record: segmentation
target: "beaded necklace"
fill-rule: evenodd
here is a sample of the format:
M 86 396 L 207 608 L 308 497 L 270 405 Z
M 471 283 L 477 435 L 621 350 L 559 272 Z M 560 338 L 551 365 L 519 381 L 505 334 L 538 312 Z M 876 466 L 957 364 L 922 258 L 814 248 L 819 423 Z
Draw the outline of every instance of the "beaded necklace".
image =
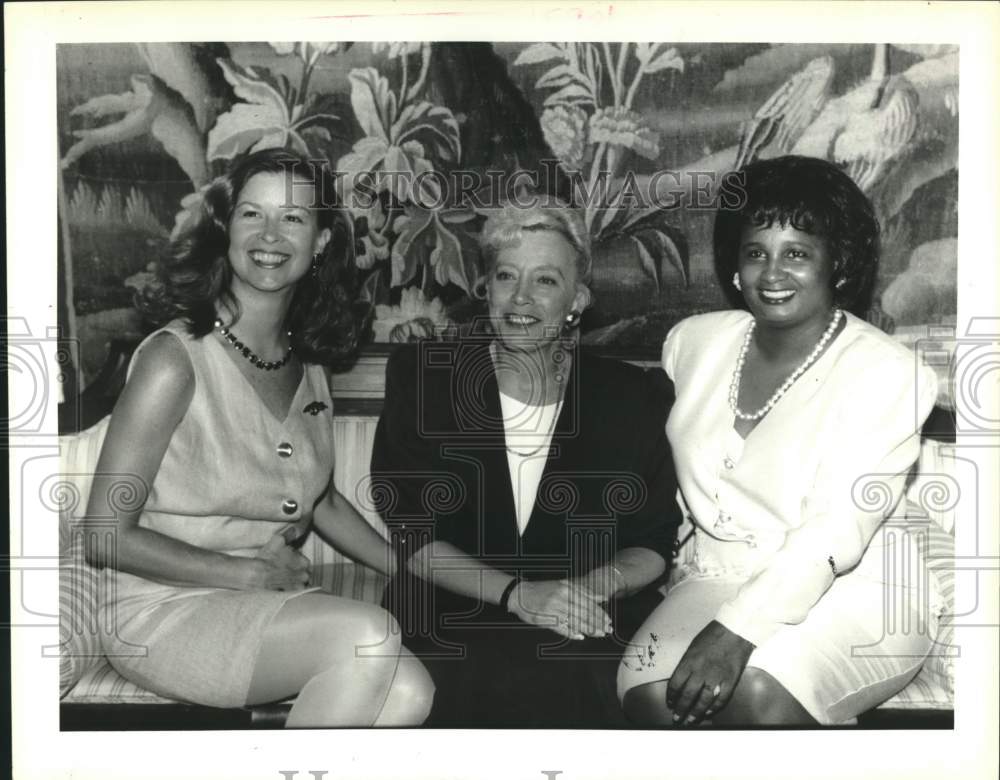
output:
M 519 450 L 509 445 L 509 443 L 505 445 L 506 450 L 512 454 L 523 458 L 530 457 L 536 454 L 551 443 L 551 438 L 554 432 L 562 407 L 562 396 L 566 388 L 562 385 L 563 379 L 563 373 L 558 373 L 555 378 L 560 390 L 560 396 L 555 409 L 547 431 L 542 435 L 542 443 L 533 449 L 526 451 Z M 489 348 L 490 354 L 495 368 L 499 361 L 496 342 L 492 342 Z
M 224 325 L 221 319 L 216 319 L 214 323 L 215 328 L 219 330 L 220 334 L 245 358 L 258 369 L 267 371 L 278 370 L 289 362 L 293 348 L 291 342 L 284 357 L 277 361 L 265 361 L 257 355 L 237 337 L 228 327 Z M 288 330 L 287 334 L 290 340 L 293 333 Z
M 519 457 L 525 458 L 533 456 L 540 452 L 544 448 L 551 444 L 551 439 L 555 429 L 562 407 L 562 402 L 561 400 L 555 404 L 555 408 L 552 413 L 552 418 L 547 430 L 543 433 L 540 440 L 542 443 L 532 449 L 525 451 L 519 450 L 507 443 L 505 445 L 506 450 L 510 453 Z M 505 438 L 507 432 L 505 430 Z
M 815 362 L 835 333 L 844 313 L 839 309 L 835 309 L 830 323 L 809 355 L 775 391 L 763 406 L 757 412 L 747 413 L 738 409 L 738 395 L 744 366 L 750 343 L 756 324 L 756 320 L 752 320 L 745 335 L 739 357 L 737 361 L 729 391 L 729 405 L 735 416 L 740 420 L 755 421 L 765 416 L 803 373 Z

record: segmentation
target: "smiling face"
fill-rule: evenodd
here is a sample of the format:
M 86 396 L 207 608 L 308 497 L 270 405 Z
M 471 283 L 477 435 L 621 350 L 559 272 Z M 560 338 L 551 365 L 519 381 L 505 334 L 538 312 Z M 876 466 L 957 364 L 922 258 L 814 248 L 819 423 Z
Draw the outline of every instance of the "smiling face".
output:
M 311 185 L 297 179 L 294 187 L 289 187 L 289 179 L 285 173 L 258 173 L 249 178 L 237 198 L 229 226 L 229 259 L 233 273 L 231 288 L 235 294 L 250 289 L 262 292 L 293 290 L 295 285 L 310 269 L 314 255 L 323 250 L 330 238 L 330 230 L 318 228 L 315 212 L 310 208 L 313 202 Z
M 769 227 L 747 226 L 743 230 L 739 248 L 738 269 L 744 299 L 759 323 L 776 327 L 826 327 L 834 301 L 831 283 L 834 264 L 823 239 L 792 227 L 775 223 Z
M 503 247 L 496 255 L 496 261 L 487 282 L 487 297 L 490 316 L 497 334 L 506 347 L 516 349 L 535 349 L 555 342 L 563 332 L 567 315 L 572 311 L 582 312 L 587 302 L 587 292 L 578 282 L 575 248 L 561 235 L 552 230 L 524 231 L 519 246 Z

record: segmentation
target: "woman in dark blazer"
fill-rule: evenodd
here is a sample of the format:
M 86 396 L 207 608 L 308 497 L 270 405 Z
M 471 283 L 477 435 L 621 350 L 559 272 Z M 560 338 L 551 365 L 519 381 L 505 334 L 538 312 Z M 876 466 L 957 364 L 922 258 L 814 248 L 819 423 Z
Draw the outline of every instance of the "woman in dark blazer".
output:
M 386 605 L 400 620 L 406 645 L 426 663 L 438 689 L 429 725 L 443 727 L 598 727 L 624 724 L 613 695 L 613 675 L 630 630 L 660 599 L 654 588 L 667 569 L 680 516 L 675 503 L 677 484 L 663 427 L 673 394 L 663 374 L 588 355 L 578 349 L 577 325 L 589 300 L 590 251 L 586 231 L 577 213 L 556 201 L 537 196 L 532 206 L 505 207 L 489 219 L 482 234 L 488 269 L 483 285 L 490 319 L 458 343 L 426 342 L 399 348 L 388 362 L 385 407 L 376 434 L 372 463 L 373 493 L 406 567 L 388 590 Z

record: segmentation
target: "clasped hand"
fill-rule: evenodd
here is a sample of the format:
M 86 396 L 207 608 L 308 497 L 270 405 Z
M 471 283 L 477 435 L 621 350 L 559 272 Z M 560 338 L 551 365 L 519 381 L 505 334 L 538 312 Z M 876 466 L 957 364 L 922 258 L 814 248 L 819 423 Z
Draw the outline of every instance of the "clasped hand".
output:
M 297 526 L 288 526 L 275 533 L 257 553 L 251 589 L 259 589 L 285 591 L 301 590 L 309 584 L 310 561 L 293 546 L 298 537 Z
M 567 638 L 581 640 L 587 637 L 603 637 L 612 632 L 611 620 L 601 603 L 601 597 L 584 586 L 567 580 L 521 581 L 510 595 L 509 610 L 525 623 L 547 628 Z

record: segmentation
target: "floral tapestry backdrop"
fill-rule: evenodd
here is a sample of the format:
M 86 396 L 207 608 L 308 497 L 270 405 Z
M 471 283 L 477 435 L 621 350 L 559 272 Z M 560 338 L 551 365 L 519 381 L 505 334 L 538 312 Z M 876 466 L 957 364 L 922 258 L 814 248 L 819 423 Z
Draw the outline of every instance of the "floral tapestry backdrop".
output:
M 483 267 L 476 236 L 490 206 L 530 185 L 579 204 L 594 243 L 593 305 L 582 322 L 584 341 L 624 354 L 655 356 L 669 326 L 686 315 L 730 305 L 713 268 L 710 235 L 720 174 L 755 159 L 793 153 L 825 158 L 843 167 L 874 201 L 883 227 L 883 255 L 872 321 L 887 329 L 955 323 L 957 262 L 958 49 L 943 45 L 576 43 L 289 43 L 61 44 L 57 56 L 63 235 L 69 238 L 60 259 L 67 286 L 62 308 L 82 345 L 80 372 L 83 385 L 101 369 L 113 340 L 136 341 L 148 328 L 132 305 L 136 293 L 155 281 L 155 263 L 197 212 L 204 187 L 242 153 L 281 146 L 329 163 L 355 224 L 354 297 L 369 343 L 451 335 L 484 307 L 474 290 Z

